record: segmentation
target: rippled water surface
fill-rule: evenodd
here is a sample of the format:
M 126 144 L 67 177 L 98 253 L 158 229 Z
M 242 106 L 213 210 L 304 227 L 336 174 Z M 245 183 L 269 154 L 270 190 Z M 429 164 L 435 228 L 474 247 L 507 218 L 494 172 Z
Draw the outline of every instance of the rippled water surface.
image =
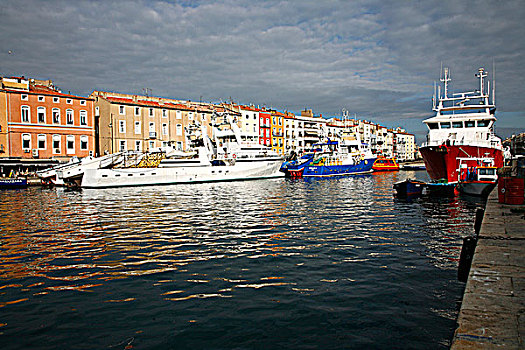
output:
M 1 191 L 0 259 L 0 345 L 2 349 L 266 349 L 274 348 L 295 349 L 408 348 L 444 349 L 449 346 L 464 285 L 456 281 L 457 262 L 463 237 L 473 232 L 474 210 L 480 203 L 462 198 L 404 201 L 393 199 L 392 183 L 407 176 L 425 177 L 424 172 L 412 173 L 400 172 L 318 180 L 276 180 L 69 192 L 59 189 L 32 188 L 25 190 Z

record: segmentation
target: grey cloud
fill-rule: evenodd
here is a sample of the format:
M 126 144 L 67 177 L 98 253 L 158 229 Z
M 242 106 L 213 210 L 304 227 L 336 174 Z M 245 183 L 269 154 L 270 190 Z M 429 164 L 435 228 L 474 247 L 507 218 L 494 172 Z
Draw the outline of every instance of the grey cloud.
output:
M 500 123 L 523 124 L 525 105 L 523 101 L 522 66 L 525 4 L 520 1 L 487 1 L 468 6 L 462 2 L 426 1 L 388 4 L 381 1 L 298 1 L 216 1 L 191 2 L 183 1 L 4 1 L 0 15 L 0 74 L 51 78 L 64 89 L 86 96 L 94 89 L 139 93 L 146 87 L 153 89 L 154 95 L 197 100 L 201 96 L 207 101 L 232 98 L 240 103 L 253 103 L 296 111 L 309 106 L 322 115 L 339 115 L 342 106 L 362 117 L 393 126 L 400 121 L 411 127 L 422 127 L 420 120 L 429 115 L 433 81 L 438 80 L 441 61 L 452 69 L 454 88 L 473 88 L 476 83 L 473 73 L 481 65 L 491 70 L 492 58 L 496 62 Z

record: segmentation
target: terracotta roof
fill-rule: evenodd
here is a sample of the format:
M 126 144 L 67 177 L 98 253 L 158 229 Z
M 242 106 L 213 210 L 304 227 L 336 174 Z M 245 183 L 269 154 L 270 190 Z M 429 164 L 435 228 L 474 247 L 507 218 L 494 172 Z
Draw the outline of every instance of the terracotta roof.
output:
M 13 93 L 28 94 L 33 94 L 46 95 L 64 97 L 87 100 L 95 100 L 90 97 L 86 97 L 63 93 L 43 85 L 33 85 L 29 84 L 29 91 L 17 90 L 8 89 L 4 89 L 4 91 Z

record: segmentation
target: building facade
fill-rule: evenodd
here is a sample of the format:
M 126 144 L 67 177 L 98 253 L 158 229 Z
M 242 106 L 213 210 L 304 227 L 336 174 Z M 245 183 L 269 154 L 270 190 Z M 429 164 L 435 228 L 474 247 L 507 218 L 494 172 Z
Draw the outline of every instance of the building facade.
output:
M 51 80 L 43 81 L 21 77 L 9 78 L 3 77 L 1 81 L 1 105 L 0 116 L 2 132 L 0 139 L 0 157 L 15 157 L 23 159 L 49 159 L 68 160 L 73 157 L 85 157 L 95 155 L 95 127 L 93 99 L 64 93 L 54 86 Z
M 99 125 L 99 146 L 102 153 L 112 153 L 129 150 L 140 151 L 155 151 L 169 147 L 182 151 L 187 150 L 189 146 L 187 137 L 189 125 L 204 125 L 207 133 L 211 134 L 210 120 L 212 109 L 203 104 L 184 103 L 180 101 L 148 96 L 143 96 L 94 91 L 91 96 L 94 100 L 95 110 Z

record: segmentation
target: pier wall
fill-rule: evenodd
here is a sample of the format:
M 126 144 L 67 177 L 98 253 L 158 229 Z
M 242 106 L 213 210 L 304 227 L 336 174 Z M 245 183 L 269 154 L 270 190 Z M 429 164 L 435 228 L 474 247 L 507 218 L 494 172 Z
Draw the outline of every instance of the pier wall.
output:
M 498 203 L 498 192 L 497 188 L 492 191 L 488 198 L 476 248 L 466 286 L 451 349 L 491 349 L 495 348 L 516 349 L 524 349 L 523 338 L 525 334 L 525 205 L 507 205 Z

